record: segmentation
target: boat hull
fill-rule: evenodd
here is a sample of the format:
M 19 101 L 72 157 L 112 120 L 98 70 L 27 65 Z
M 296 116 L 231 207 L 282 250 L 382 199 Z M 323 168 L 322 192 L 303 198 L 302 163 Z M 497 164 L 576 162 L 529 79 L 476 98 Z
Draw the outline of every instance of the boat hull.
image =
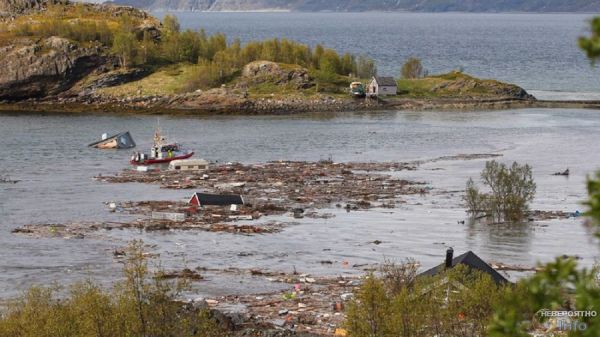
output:
M 158 159 L 159 158 L 149 159 L 145 159 L 142 161 L 138 161 L 132 160 L 129 162 L 133 165 L 151 165 L 168 163 L 174 160 L 184 159 L 188 159 L 194 155 L 194 152 L 184 154 L 180 155 L 166 158 L 162 158 Z

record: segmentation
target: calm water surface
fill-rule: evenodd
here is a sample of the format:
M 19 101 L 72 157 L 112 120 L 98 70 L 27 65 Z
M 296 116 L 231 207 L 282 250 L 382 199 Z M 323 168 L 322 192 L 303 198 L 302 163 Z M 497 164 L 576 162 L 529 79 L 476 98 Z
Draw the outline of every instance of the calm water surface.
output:
M 377 60 L 380 75 L 399 76 L 399 68 L 407 58 L 412 56 L 421 58 L 426 68 L 433 74 L 458 69 L 480 77 L 498 79 L 520 85 L 539 98 L 552 99 L 600 99 L 600 69 L 592 67 L 577 46 L 577 37 L 587 34 L 589 20 L 594 14 L 483 14 L 461 13 L 197 13 L 173 13 L 178 16 L 184 28 L 203 29 L 210 33 L 223 32 L 230 38 L 240 37 L 242 41 L 284 37 L 312 45 L 322 43 L 341 52 L 349 52 L 355 54 L 366 54 Z M 166 13 L 155 13 L 160 17 Z
M 553 220 L 512 228 L 458 224 L 466 217 L 459 197 L 468 176 L 477 177 L 486 160 L 432 162 L 423 165 L 417 170 L 397 173 L 400 177 L 424 181 L 433 188 L 431 195 L 400 198 L 406 202 L 393 209 L 345 213 L 333 209 L 336 218 L 324 220 L 304 219 L 275 235 L 249 236 L 188 231 L 146 234 L 134 231 L 101 232 L 102 239 L 34 239 L 12 235 L 10 230 L 22 224 L 72 221 L 121 220 L 126 216 L 107 212 L 106 201 L 181 199 L 188 197 L 189 191 L 173 191 L 140 184 L 110 184 L 93 181 L 92 176 L 117 172 L 128 167 L 129 151 L 101 151 L 85 147 L 105 131 L 130 130 L 141 149 L 149 147 L 156 118 L 146 116 L 56 116 L 0 114 L 0 147 L 8 159 L 0 163 L 0 172 L 23 181 L 13 185 L 0 184 L 0 298 L 11 296 L 28 285 L 37 283 L 68 282 L 90 276 L 107 282 L 119 277 L 120 264 L 113 260 L 111 252 L 133 238 L 142 238 L 155 247 L 166 267 L 197 266 L 220 268 L 234 267 L 289 271 L 294 267 L 303 272 L 332 275 L 361 272 L 342 267 L 341 260 L 356 264 L 381 262 L 386 257 L 398 259 L 413 257 L 429 268 L 442 260 L 446 246 L 453 246 L 457 252 L 472 250 L 486 259 L 509 263 L 529 265 L 565 254 L 581 256 L 583 265 L 591 265 L 598 255 L 597 242 L 591 239 L 580 219 Z M 600 167 L 600 114 L 592 110 L 556 110 L 530 109 L 486 112 L 389 112 L 281 117 L 160 118 L 163 129 L 175 140 L 194 148 L 201 157 L 214 161 L 260 162 L 279 159 L 316 160 L 332 157 L 336 161 L 406 161 L 469 153 L 499 153 L 503 162 L 527 162 L 533 166 L 538 189 L 533 209 L 573 211 L 582 209 L 580 203 L 585 197 L 585 176 Z M 213 294 L 269 290 L 273 287 L 251 278 L 240 279 L 213 275 L 202 285 L 202 291 Z M 568 167 L 573 172 L 569 178 L 551 176 Z M 334 260 L 334 265 L 321 265 L 322 260 Z M 276 220 L 292 221 L 291 217 L 283 216 Z M 381 245 L 368 244 L 375 240 L 384 241 Z

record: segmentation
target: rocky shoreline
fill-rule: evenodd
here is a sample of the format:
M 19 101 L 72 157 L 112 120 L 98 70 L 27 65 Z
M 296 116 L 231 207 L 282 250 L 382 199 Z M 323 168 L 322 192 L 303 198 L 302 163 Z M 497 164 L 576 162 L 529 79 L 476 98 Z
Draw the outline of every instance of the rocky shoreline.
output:
M 223 89 L 214 89 L 204 93 L 193 93 L 169 96 L 151 96 L 129 97 L 119 99 L 99 96 L 89 96 L 70 98 L 57 98 L 33 99 L 16 102 L 0 102 L 0 112 L 72 113 L 133 114 L 213 115 L 217 114 L 240 115 L 280 115 L 310 113 L 400 110 L 495 110 L 529 108 L 561 108 L 600 109 L 600 101 L 591 101 L 577 100 L 565 101 L 522 99 L 506 97 L 492 98 L 438 98 L 434 99 L 390 98 L 375 100 L 360 100 L 323 95 L 310 98 L 245 98 L 241 95 L 232 94 Z
M 12 15 L 1 20 L 6 37 L 0 43 L 0 57 L 6 70 L 0 73 L 0 111 L 58 113 L 90 113 L 180 114 L 189 115 L 236 114 L 244 115 L 257 114 L 281 115 L 286 114 L 388 110 L 458 110 L 526 108 L 600 108 L 600 101 L 539 101 L 518 86 L 493 80 L 483 80 L 458 72 L 431 76 L 418 80 L 398 91 L 399 96 L 389 96 L 378 99 L 354 99 L 347 91 L 350 78 L 343 78 L 324 83 L 305 67 L 262 60 L 253 61 L 245 65 L 236 77 L 220 87 L 197 91 L 196 87 L 183 85 L 192 75 L 178 77 L 177 73 L 193 72 L 192 67 L 184 62 L 167 67 L 156 64 L 128 67 L 121 66 L 118 57 L 107 45 L 97 41 L 82 43 L 63 36 L 33 36 L 15 33 L 19 22 L 36 22 L 48 9 L 47 1 L 31 0 L 6 8 Z M 158 42 L 162 33 L 161 22 L 146 12 L 129 7 L 89 4 L 78 7 L 66 3 L 57 17 L 65 16 L 69 11 L 83 12 L 94 21 L 101 16 L 114 21 L 123 16 L 135 19 L 136 25 L 133 31 L 137 36 L 146 36 Z M 164 80 L 174 82 L 174 87 L 167 90 Z M 156 83 L 162 84 L 160 90 L 155 87 Z

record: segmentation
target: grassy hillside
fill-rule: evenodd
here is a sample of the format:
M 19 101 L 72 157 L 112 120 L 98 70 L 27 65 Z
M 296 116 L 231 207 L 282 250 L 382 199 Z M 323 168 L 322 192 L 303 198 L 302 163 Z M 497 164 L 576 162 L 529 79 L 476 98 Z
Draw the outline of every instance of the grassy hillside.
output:
M 398 92 L 401 97 L 424 98 L 434 98 L 447 97 L 451 98 L 462 97 L 472 97 L 477 98 L 507 96 L 508 97 L 517 97 L 526 95 L 525 91 L 516 85 L 508 84 L 494 80 L 489 80 L 479 79 L 463 73 L 454 71 L 446 74 L 429 76 L 424 78 L 414 79 L 402 79 L 398 80 Z

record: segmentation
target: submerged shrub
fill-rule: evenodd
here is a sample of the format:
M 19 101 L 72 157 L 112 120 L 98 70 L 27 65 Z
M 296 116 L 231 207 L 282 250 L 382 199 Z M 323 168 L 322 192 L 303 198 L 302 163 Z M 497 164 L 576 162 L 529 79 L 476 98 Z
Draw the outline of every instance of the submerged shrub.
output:
M 467 210 L 472 216 L 476 216 L 480 214 L 484 216 L 490 217 L 499 222 L 505 221 L 514 222 L 521 221 L 527 214 L 529 202 L 533 200 L 536 190 L 536 185 L 533 179 L 531 167 L 527 164 L 521 165 L 515 162 L 509 167 L 504 164 L 494 161 L 487 161 L 484 169 L 481 174 L 481 179 L 483 183 L 490 191 L 486 193 L 480 191 L 471 178 L 467 181 L 465 199 Z

